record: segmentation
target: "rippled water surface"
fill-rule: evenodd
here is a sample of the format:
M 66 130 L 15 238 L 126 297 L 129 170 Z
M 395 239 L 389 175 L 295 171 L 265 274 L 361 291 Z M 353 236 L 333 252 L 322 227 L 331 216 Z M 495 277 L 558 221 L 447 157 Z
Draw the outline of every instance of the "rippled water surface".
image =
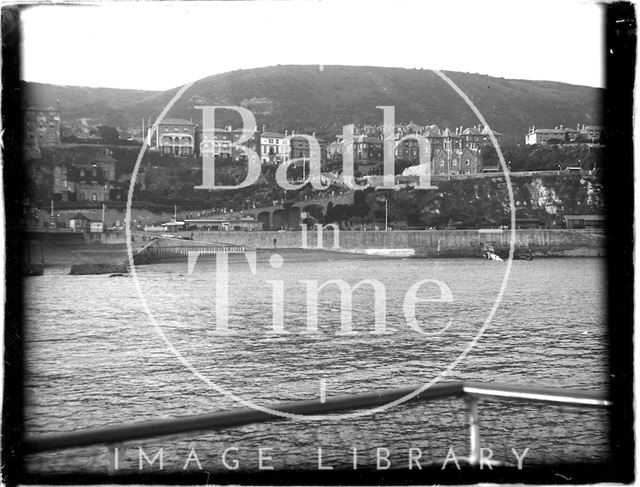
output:
M 478 260 L 401 260 L 303 259 L 297 252 L 285 256 L 282 268 L 271 267 L 268 254 L 259 253 L 255 275 L 241 256 L 231 256 L 229 266 L 228 333 L 217 331 L 216 261 L 200 261 L 191 274 L 184 262 L 138 267 L 140 287 L 158 330 L 147 315 L 131 277 L 69 276 L 66 269 L 47 269 L 47 274 L 27 280 L 26 309 L 26 429 L 31 435 L 210 412 L 241 406 L 221 392 L 225 391 L 244 401 L 263 406 L 284 400 L 317 399 L 323 382 L 328 396 L 425 383 L 437 378 L 443 381 L 469 380 L 607 390 L 607 326 L 603 259 L 547 259 L 514 262 L 511 277 L 494 318 L 476 345 L 469 350 L 496 301 L 507 263 Z M 316 468 L 318 447 L 322 447 L 327 464 L 350 467 L 353 447 L 358 448 L 361 465 L 375 466 L 375 448 L 388 447 L 392 463 L 406 465 L 408 448 L 421 448 L 424 460 L 442 462 L 450 445 L 462 457 L 468 448 L 465 404 L 455 399 L 425 404 L 404 404 L 374 416 L 316 422 L 279 421 L 214 432 L 120 444 L 120 469 L 138 469 L 138 445 L 151 454 L 164 447 L 165 470 L 181 470 L 193 446 L 203 467 L 213 471 L 223 468 L 220 456 L 224 449 L 237 446 L 240 469 L 256 469 L 258 448 L 270 448 L 275 468 Z M 608 455 L 608 421 L 605 411 L 488 401 L 481 403 L 482 441 L 500 459 L 514 461 L 510 448 L 529 449 L 527 462 L 544 463 L 602 460 Z M 374 334 L 374 297 L 371 288 L 363 285 L 353 293 L 353 334 L 340 333 L 341 306 L 337 286 L 329 285 L 318 294 L 318 333 L 306 333 L 309 306 L 306 280 L 321 283 L 339 278 L 353 285 L 363 279 L 378 279 L 384 286 L 386 334 Z M 30 456 L 27 468 L 39 472 L 108 471 L 113 451 L 102 446 Z M 453 302 L 436 302 L 441 290 L 432 282 L 424 282 L 417 295 L 424 300 L 415 307 L 420 330 L 408 327 L 402 307 L 408 290 L 421 280 L 439 280 L 451 290 Z M 283 311 L 286 334 L 273 334 L 273 287 L 284 285 Z M 453 370 L 440 377 L 458 359 Z

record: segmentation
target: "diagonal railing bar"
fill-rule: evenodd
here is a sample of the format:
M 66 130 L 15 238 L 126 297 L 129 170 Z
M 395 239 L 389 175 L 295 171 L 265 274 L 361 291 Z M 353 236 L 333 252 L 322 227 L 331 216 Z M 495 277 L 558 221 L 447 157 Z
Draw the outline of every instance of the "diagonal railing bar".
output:
M 31 453 L 114 443 L 200 431 L 215 430 L 282 419 L 276 416 L 249 408 L 243 408 L 209 414 L 113 426 L 109 427 L 30 437 L 25 440 L 24 446 L 27 453 Z M 611 403 L 602 392 L 559 388 L 535 387 L 507 384 L 468 382 L 435 384 L 409 400 L 411 402 L 428 402 L 449 398 L 462 398 L 466 400 L 470 431 L 470 450 L 469 461 L 473 466 L 478 462 L 480 441 L 479 432 L 478 403 L 480 399 L 551 403 L 582 408 L 610 407 Z M 324 400 L 309 400 L 281 403 L 269 407 L 274 410 L 303 415 L 314 415 L 381 406 L 410 394 L 421 387 L 415 386 L 360 394 L 329 397 Z

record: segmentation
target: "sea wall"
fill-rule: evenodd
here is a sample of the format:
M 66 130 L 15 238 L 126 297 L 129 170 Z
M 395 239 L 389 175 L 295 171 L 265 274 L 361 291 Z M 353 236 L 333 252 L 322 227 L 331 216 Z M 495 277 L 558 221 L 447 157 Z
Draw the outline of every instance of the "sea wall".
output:
M 325 230 L 322 236 L 322 248 L 331 249 L 337 247 L 341 249 L 391 248 L 414 249 L 417 256 L 430 257 L 476 257 L 480 256 L 483 245 L 492 245 L 497 252 L 508 252 L 510 247 L 511 231 L 446 230 L 402 231 L 339 231 L 338 236 L 338 246 L 334 244 L 333 231 Z M 530 251 L 532 256 L 605 256 L 605 238 L 604 234 L 578 230 L 563 230 L 530 229 L 515 231 L 515 249 Z M 209 231 L 211 232 L 183 232 L 195 240 L 246 246 L 250 248 L 305 248 L 302 231 L 226 232 Z M 308 230 L 306 248 L 316 248 L 318 243 L 318 233 L 314 230 Z
M 479 257 L 484 246 L 489 246 L 504 256 L 510 250 L 511 231 L 453 230 L 392 231 L 338 231 L 336 243 L 332 229 L 325 229 L 321 236 L 322 243 L 318 246 L 318 231 L 310 228 L 306 233 L 306 246 L 303 231 L 261 231 L 257 232 L 221 231 L 180 232 L 184 236 L 199 241 L 244 246 L 248 248 L 319 248 L 351 251 L 355 249 L 413 249 L 416 256 L 429 257 Z M 539 257 L 546 256 L 605 256 L 605 234 L 584 230 L 566 230 L 528 229 L 515 231 L 515 250 Z M 66 232 L 57 233 L 35 232 L 29 234 L 30 240 L 45 241 L 55 240 L 56 244 L 94 243 L 99 244 L 122 244 L 126 242 L 125 232 L 86 233 Z M 134 234 L 134 245 L 150 239 L 150 235 Z
M 86 233 L 83 234 L 85 243 L 117 244 L 121 244 L 126 243 L 126 233 L 123 231 L 116 231 L 114 232 Z M 136 238 L 134 235 L 134 243 Z M 139 240 L 142 237 L 138 237 Z

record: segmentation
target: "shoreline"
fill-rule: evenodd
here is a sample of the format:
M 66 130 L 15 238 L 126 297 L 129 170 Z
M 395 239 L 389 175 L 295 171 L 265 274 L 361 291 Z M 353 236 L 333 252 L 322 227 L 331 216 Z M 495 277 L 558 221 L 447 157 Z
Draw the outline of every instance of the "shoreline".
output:
M 47 268 L 70 267 L 79 264 L 117 264 L 128 263 L 127 249 L 124 243 L 105 244 L 97 243 L 61 243 L 42 247 L 36 242 L 30 241 L 31 255 L 30 264 Z M 368 249 L 330 248 L 326 249 L 285 247 L 260 247 L 253 249 L 247 249 L 257 251 L 259 261 L 268 260 L 271 255 L 278 254 L 284 256 L 291 262 L 318 261 L 364 260 L 375 259 L 474 259 L 485 260 L 479 250 L 476 255 L 471 255 L 467 252 L 427 255 L 420 254 L 408 255 L 382 255 L 378 253 L 367 253 Z M 549 249 L 545 254 L 533 253 L 534 259 L 594 257 L 604 257 L 600 249 L 579 248 L 570 250 Z M 187 261 L 185 256 L 159 259 L 157 263 Z M 229 254 L 230 262 L 238 259 L 241 254 Z M 209 255 L 201 258 L 215 259 L 215 255 Z M 134 252 L 139 247 L 135 245 Z
M 335 232 L 324 229 L 324 234 L 315 230 L 306 231 L 250 232 L 235 231 L 183 232 L 178 235 L 188 240 L 172 240 L 171 246 L 187 248 L 195 243 L 236 246 L 257 251 L 260 259 L 265 259 L 275 253 L 285 256 L 291 261 L 332 261 L 362 259 L 484 259 L 484 250 L 489 249 L 507 261 L 511 242 L 510 232 L 490 232 L 474 230 L 407 231 L 369 232 L 343 231 Z M 124 232 L 113 232 L 97 234 L 67 233 L 42 233 L 27 234 L 24 262 L 33 266 L 52 267 L 70 267 L 81 264 L 129 265 Z M 515 261 L 527 255 L 534 260 L 549 258 L 604 257 L 606 237 L 604 233 L 581 230 L 531 230 L 516 230 Z M 145 234 L 134 234 L 132 244 L 134 252 L 151 243 L 159 235 Z M 171 256 L 155 256 L 153 262 L 186 261 L 186 254 Z M 236 254 L 230 253 L 230 260 L 234 260 Z

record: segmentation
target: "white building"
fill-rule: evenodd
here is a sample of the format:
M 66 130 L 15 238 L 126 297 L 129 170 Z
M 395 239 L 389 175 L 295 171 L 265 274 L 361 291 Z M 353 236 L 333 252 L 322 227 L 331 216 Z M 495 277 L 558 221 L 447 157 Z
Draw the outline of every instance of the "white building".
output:
M 551 140 L 556 140 L 565 141 L 565 131 L 563 127 L 559 128 L 558 127 L 551 129 L 535 129 L 535 127 L 532 127 L 526 136 L 525 143 L 526 141 L 526 145 L 544 144 Z
M 262 163 L 271 164 L 279 164 L 283 162 L 288 162 L 290 158 L 290 154 L 291 150 L 290 141 L 287 137 L 287 133 L 283 134 L 275 132 L 262 132 L 260 135 L 260 155 Z
M 537 129 L 534 127 L 530 128 L 525 140 L 527 145 L 542 144 L 547 144 L 549 140 L 559 140 L 565 142 L 601 142 L 604 132 L 603 128 L 599 126 L 586 126 L 583 124 L 581 129 L 579 124 L 577 129 L 562 126 L 551 129 Z

